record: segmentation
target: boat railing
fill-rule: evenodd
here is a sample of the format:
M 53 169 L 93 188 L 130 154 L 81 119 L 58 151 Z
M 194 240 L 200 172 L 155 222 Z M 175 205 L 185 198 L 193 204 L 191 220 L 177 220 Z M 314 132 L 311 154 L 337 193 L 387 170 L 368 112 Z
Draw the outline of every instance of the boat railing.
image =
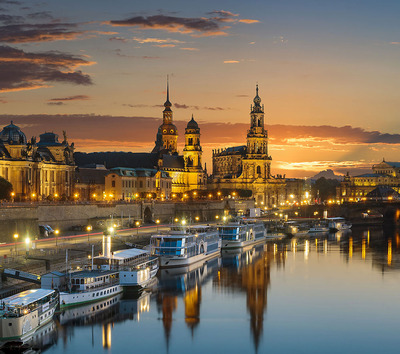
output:
M 101 290 L 108 287 L 119 284 L 119 278 L 114 278 L 109 281 L 109 282 L 97 285 L 90 285 L 84 284 L 87 285 L 85 289 L 83 290 L 77 287 L 80 285 L 72 285 L 71 290 L 70 292 L 79 293 L 83 293 L 95 290 Z
M 137 265 L 122 265 L 118 267 L 118 270 L 121 271 L 126 271 L 141 270 L 145 269 L 149 267 L 152 268 L 153 265 L 159 262 L 157 257 L 152 257 L 147 261 Z

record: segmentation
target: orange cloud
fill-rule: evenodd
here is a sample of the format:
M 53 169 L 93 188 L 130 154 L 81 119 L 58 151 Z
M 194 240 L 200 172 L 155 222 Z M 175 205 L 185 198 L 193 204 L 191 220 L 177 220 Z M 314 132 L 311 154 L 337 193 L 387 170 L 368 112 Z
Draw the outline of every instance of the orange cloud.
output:
M 232 64 L 239 63 L 239 61 L 235 60 L 227 60 L 222 63 L 227 64 Z
M 261 22 L 259 20 L 247 19 L 240 19 L 239 21 L 240 23 L 244 23 L 249 24 L 257 23 Z

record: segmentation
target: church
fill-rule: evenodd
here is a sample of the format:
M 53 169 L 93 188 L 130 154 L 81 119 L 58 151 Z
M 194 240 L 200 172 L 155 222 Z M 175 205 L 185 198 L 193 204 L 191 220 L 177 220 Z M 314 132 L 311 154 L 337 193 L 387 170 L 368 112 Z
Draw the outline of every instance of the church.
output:
M 256 95 L 251 106 L 250 119 L 250 128 L 247 134 L 247 144 L 242 146 L 237 146 L 213 150 L 213 172 L 210 189 L 238 189 L 251 190 L 256 202 L 258 206 L 276 207 L 287 200 L 286 180 L 281 175 L 273 176 L 271 173 L 271 163 L 272 159 L 268 152 L 268 132 L 264 126 L 264 105 L 261 105 L 261 99 L 259 96 L 258 84 L 256 87 Z
M 168 172 L 172 180 L 172 193 L 183 193 L 189 190 L 193 190 L 206 189 L 207 178 L 207 174 L 202 165 L 202 148 L 200 142 L 200 129 L 192 114 L 192 116 L 185 129 L 185 145 L 182 156 L 179 154 L 177 145 L 178 135 L 177 127 L 173 123 L 173 116 L 172 105 L 169 99 L 169 85 L 167 81 L 167 96 L 164 105 L 162 125 L 159 126 L 155 143 L 152 153 L 157 156 L 157 160 L 158 168 L 163 171 Z
M 39 136 L 39 143 L 34 136 L 28 142 L 25 135 L 18 126 L 12 123 L 4 127 L 0 134 L 0 176 L 9 181 L 13 187 L 13 198 L 20 200 L 38 200 L 48 198 L 70 198 L 73 194 L 73 189 L 75 165 L 73 156 L 74 150 L 74 144 L 68 144 L 66 133 L 64 131 L 64 140 L 59 143 L 58 135 L 52 132 L 46 132 Z

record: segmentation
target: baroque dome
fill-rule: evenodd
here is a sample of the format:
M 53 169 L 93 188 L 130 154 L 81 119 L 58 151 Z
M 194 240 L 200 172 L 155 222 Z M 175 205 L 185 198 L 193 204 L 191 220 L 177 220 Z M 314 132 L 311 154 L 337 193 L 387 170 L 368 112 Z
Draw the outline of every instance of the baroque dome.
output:
M 187 125 L 187 129 L 198 129 L 199 127 L 198 128 L 198 124 L 194 119 L 192 114 L 192 117 L 190 121 L 189 121 Z
M 14 125 L 12 121 L 11 120 L 11 124 L 4 127 L 2 131 L 0 133 L 0 140 L 4 143 L 12 144 L 17 145 L 22 145 L 27 143 L 26 137 L 25 135 L 18 126 Z

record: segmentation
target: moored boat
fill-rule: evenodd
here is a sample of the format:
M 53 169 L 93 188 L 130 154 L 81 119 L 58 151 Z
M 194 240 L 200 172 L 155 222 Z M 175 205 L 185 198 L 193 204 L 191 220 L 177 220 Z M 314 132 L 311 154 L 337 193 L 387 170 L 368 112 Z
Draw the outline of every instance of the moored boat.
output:
M 4 344 L 8 342 L 16 342 L 23 343 L 31 338 L 35 331 L 52 320 L 54 314 L 58 303 L 58 296 L 55 290 L 47 289 L 33 289 L 24 291 L 1 300 L 2 308 L 0 311 L 0 343 Z
M 333 217 L 331 218 L 327 218 L 328 222 L 328 226 L 330 231 L 336 231 L 347 230 L 351 229 L 352 225 L 351 223 L 346 221 L 345 218 L 341 217 Z
M 110 270 L 119 271 L 119 278 L 121 286 L 137 287 L 142 288 L 152 281 L 156 274 L 159 268 L 159 262 L 157 257 L 152 257 L 150 251 L 134 248 L 107 253 L 100 256 L 94 257 L 94 267 L 104 270 Z
M 258 243 L 259 242 L 263 242 L 266 238 L 266 230 L 265 226 L 263 222 L 259 222 L 251 219 L 237 221 L 223 225 L 218 226 L 219 233 L 222 241 L 222 248 L 239 248 Z
M 160 268 L 188 266 L 194 263 L 200 262 L 218 256 L 221 248 L 221 241 L 217 229 L 204 225 L 197 225 L 195 226 L 179 226 L 171 227 L 169 234 L 159 234 L 151 236 L 151 254 L 160 258 Z

